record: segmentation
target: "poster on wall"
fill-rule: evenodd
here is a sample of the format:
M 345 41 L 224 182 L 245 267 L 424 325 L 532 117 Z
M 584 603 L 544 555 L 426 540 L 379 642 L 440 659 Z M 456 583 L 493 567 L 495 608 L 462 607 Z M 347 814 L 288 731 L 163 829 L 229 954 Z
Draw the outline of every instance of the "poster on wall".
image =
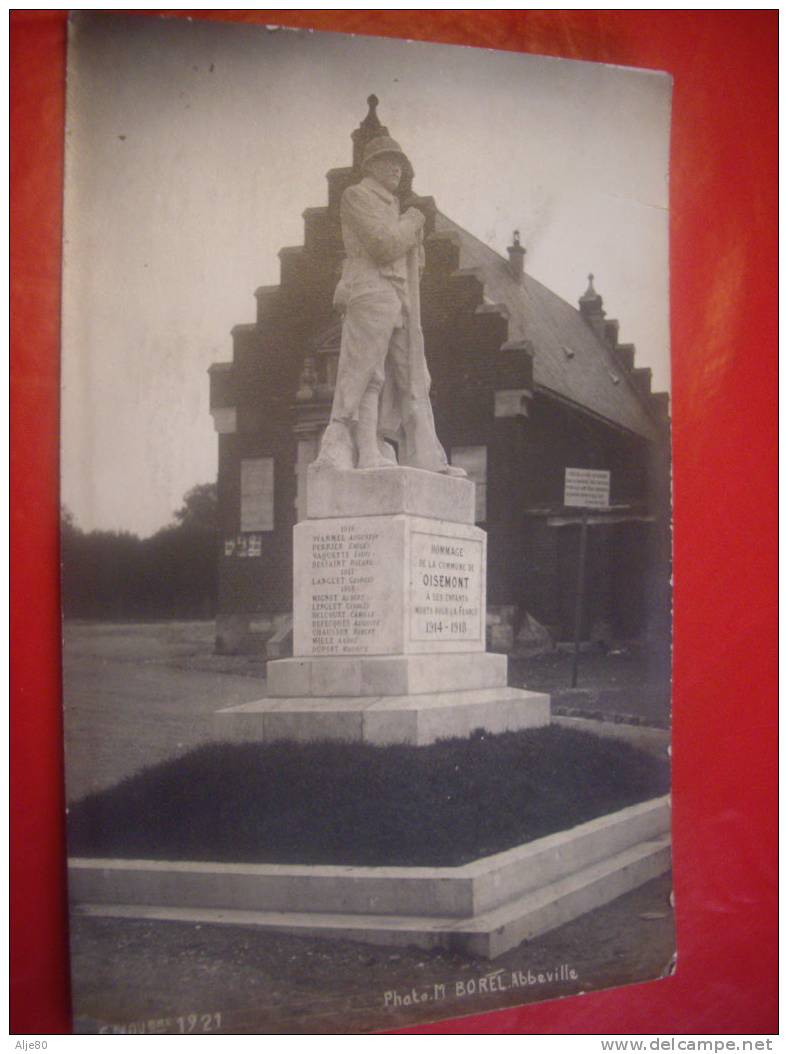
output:
M 387 1030 L 669 976 L 674 960 L 669 794 L 671 550 L 667 191 L 671 81 L 658 72 L 389 39 L 84 11 L 69 17 L 64 230 L 62 412 L 63 663 L 72 987 L 75 1029 L 85 1034 L 352 1033 Z

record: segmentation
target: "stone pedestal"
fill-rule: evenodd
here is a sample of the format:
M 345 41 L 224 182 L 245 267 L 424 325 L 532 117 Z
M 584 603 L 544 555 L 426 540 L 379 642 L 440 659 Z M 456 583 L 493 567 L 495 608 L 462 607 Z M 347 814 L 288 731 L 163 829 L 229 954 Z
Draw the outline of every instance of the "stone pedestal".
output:
M 550 721 L 549 695 L 507 688 L 506 656 L 485 653 L 486 593 L 486 534 L 474 525 L 474 483 L 407 467 L 376 470 L 308 470 L 307 518 L 294 527 L 294 658 L 268 662 L 268 699 L 218 712 L 215 732 L 221 739 L 272 740 L 281 738 L 362 740 L 377 743 L 427 743 L 449 736 L 467 736 L 477 729 L 493 732 L 545 725 Z

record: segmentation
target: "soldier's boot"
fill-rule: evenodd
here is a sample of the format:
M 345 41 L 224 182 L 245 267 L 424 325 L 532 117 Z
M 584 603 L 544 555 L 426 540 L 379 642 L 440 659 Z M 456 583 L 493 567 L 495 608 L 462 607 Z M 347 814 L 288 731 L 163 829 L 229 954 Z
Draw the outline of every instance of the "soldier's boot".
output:
M 393 448 L 381 441 L 377 430 L 378 422 L 379 392 L 373 387 L 369 387 L 360 400 L 356 437 L 358 455 L 357 468 L 362 469 L 375 469 L 396 467 L 396 461 L 385 454 L 390 450 L 393 455 Z

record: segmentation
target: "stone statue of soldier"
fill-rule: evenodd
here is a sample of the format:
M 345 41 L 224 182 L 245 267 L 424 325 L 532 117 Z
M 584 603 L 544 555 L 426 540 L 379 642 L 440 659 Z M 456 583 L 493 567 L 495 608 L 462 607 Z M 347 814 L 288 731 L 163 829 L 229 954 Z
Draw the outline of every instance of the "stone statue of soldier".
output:
M 314 467 L 378 469 L 402 465 L 453 475 L 465 475 L 464 470 L 451 466 L 437 437 L 429 394 L 430 384 L 420 323 L 419 278 L 423 263 L 422 230 L 426 217 L 417 207 L 409 207 L 402 215 L 396 195 L 405 167 L 410 163 L 395 140 L 382 135 L 367 142 L 362 159 L 363 180 L 345 190 L 341 200 L 340 215 L 346 257 L 333 302 L 343 315 L 342 339 L 332 411 Z M 397 442 L 399 463 L 390 442 Z

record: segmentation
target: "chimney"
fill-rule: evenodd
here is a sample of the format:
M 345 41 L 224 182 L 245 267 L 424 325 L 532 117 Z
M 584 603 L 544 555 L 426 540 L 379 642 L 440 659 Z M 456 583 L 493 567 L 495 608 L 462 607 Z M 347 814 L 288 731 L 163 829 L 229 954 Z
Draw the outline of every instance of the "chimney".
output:
M 513 244 L 507 248 L 509 259 L 509 269 L 513 276 L 518 282 L 522 282 L 524 274 L 524 258 L 526 254 L 526 250 L 521 246 L 519 230 L 514 230 L 513 235 Z

